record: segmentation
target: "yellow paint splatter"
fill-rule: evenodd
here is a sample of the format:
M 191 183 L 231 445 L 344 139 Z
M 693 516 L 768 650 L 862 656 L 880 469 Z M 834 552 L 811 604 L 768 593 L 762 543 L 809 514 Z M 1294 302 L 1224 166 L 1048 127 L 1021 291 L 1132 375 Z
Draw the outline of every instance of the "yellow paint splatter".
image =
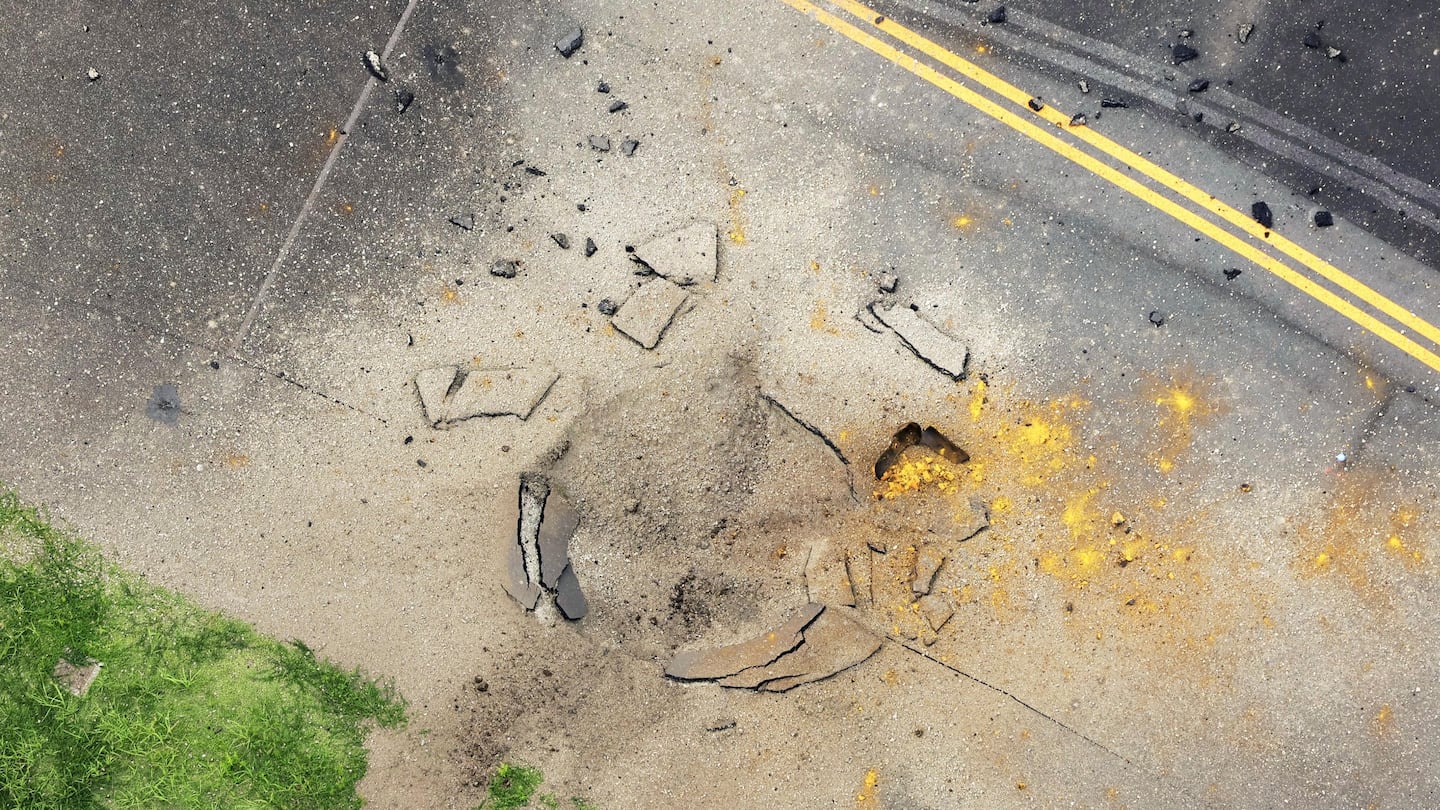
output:
M 978 423 L 981 417 L 986 399 L 987 383 L 983 380 L 977 380 L 975 387 L 972 393 L 968 408 L 972 422 Z
M 1393 733 L 1395 724 L 1393 711 L 1391 705 L 1387 703 L 1382 705 L 1372 720 L 1372 729 L 1374 734 L 1381 737 L 1388 736 Z
M 731 222 L 731 226 L 727 235 L 731 242 L 735 244 L 743 244 L 747 241 L 746 230 L 746 220 L 741 207 L 741 202 L 747 193 L 745 189 L 737 186 L 730 191 L 728 204 Z
M 867 770 L 863 778 L 861 789 L 856 795 L 856 804 L 857 808 L 875 809 L 880 807 L 878 795 L 879 776 L 877 771 L 873 768 Z

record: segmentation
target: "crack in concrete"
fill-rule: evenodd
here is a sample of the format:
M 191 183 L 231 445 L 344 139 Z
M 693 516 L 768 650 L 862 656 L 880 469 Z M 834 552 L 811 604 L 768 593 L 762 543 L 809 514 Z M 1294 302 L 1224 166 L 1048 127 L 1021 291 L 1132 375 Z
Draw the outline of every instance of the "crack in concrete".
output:
M 800 417 L 773 396 L 762 391 L 760 395 L 761 399 L 778 409 L 781 413 L 807 432 L 819 438 L 841 463 L 845 467 L 849 491 L 852 498 L 858 503 L 859 499 L 855 486 L 853 471 L 850 462 L 839 446 L 820 429 Z

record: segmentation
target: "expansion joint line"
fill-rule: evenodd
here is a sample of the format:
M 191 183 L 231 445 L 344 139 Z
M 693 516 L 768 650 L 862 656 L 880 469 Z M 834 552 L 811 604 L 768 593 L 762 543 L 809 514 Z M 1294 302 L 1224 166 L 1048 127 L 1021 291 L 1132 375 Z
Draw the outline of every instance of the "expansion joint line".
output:
M 827 0 L 856 20 L 860 26 L 826 10 L 810 0 L 780 0 L 791 7 L 1126 192 L 1259 267 L 1435 371 L 1440 372 L 1440 329 L 1347 273 L 1224 202 L 1085 125 L 1071 125 L 1071 117 L 930 40 L 854 0 Z M 948 73 L 891 43 L 899 43 L 952 71 Z M 1305 269 L 1303 273 L 1266 251 L 1275 250 Z M 1144 177 L 1163 192 L 1136 178 Z M 1067 137 L 1090 148 L 1086 152 Z M 1096 155 L 1105 155 L 1115 166 Z

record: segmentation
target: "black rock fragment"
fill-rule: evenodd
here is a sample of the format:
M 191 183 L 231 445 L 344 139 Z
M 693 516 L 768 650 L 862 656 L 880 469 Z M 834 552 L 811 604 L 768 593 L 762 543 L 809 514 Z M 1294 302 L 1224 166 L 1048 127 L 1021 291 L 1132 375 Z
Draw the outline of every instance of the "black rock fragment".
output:
M 1223 273 L 1227 281 L 1232 281 L 1242 274 L 1242 270 L 1238 268 L 1228 268 L 1223 271 Z
M 1273 225 L 1273 214 L 1267 203 L 1263 201 L 1256 201 L 1251 207 L 1252 217 L 1260 224 L 1266 228 L 1271 228 Z
M 554 46 L 557 51 L 566 59 L 570 58 L 583 44 L 583 29 L 577 26 L 568 33 L 555 41 Z
M 497 260 L 491 267 L 489 271 L 492 276 L 503 278 L 515 278 L 518 271 L 518 263 L 512 260 Z
M 570 247 L 570 241 L 568 235 L 564 233 L 552 233 L 550 236 L 553 241 L 562 249 L 568 250 Z
M 1128 102 L 1121 99 L 1113 98 L 1102 98 L 1101 103 L 1101 108 L 1128 108 L 1129 106 Z
M 584 250 L 584 254 L 587 258 L 592 256 L 597 252 L 598 248 L 592 238 L 587 237 L 585 241 Z
M 1199 56 L 1199 52 L 1194 48 L 1184 43 L 1179 43 L 1172 47 L 1172 60 L 1173 64 L 1178 65 L 1193 60 Z
M 597 310 L 603 315 L 608 317 L 614 315 L 619 309 L 619 304 L 608 298 L 602 298 L 597 305 Z
M 1210 83 L 1208 78 L 1197 78 L 1190 83 L 1187 88 L 1188 92 L 1193 93 L 1200 93 L 1205 92 L 1208 88 Z
M 1045 105 L 1043 101 L 1038 97 L 1034 97 L 1027 102 L 1027 106 L 1033 111 L 1038 112 L 1044 109 Z
M 639 145 L 638 140 L 629 139 L 622 141 L 620 147 L 621 154 L 627 157 L 633 156 Z
M 603 152 L 608 152 L 612 146 L 608 136 L 598 135 L 593 135 L 588 138 L 589 145 L 595 150 Z
M 1147 317 L 1148 321 L 1158 328 L 1166 322 L 1166 315 L 1158 310 L 1152 310 Z
M 388 82 L 389 78 L 388 68 L 384 65 L 381 55 L 372 50 L 364 53 L 362 61 L 368 72 L 376 79 L 381 82 Z
M 598 84 L 596 89 L 598 93 L 607 94 L 611 91 L 611 89 L 608 83 L 602 80 Z
M 1302 41 L 1305 47 L 1313 49 L 1319 49 L 1323 44 L 1321 37 L 1315 32 L 1309 32 Z
M 464 231 L 470 231 L 474 229 L 475 225 L 475 214 L 469 213 L 467 214 L 458 214 L 450 217 L 449 222 Z
M 608 112 L 612 113 L 616 113 L 624 110 L 628 107 L 627 103 L 621 100 L 616 100 L 609 105 Z
M 413 103 L 415 99 L 414 93 L 407 90 L 397 90 L 394 94 L 394 100 L 395 108 L 398 114 L 404 114 Z
M 1317 227 L 1330 227 L 1334 225 L 1334 219 L 1332 213 L 1326 210 L 1319 210 L 1314 213 L 1313 218 L 1314 225 Z
M 999 24 L 1007 22 L 1007 14 L 1006 7 L 1002 5 L 989 12 L 986 18 L 986 22 L 992 24 Z

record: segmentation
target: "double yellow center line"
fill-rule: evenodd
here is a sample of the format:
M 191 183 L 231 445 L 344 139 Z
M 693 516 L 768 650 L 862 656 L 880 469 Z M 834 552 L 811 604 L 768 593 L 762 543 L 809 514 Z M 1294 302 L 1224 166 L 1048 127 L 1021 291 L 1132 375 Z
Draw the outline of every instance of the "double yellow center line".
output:
M 1264 269 L 1436 371 L 1440 371 L 1440 355 L 1316 279 L 1323 280 L 1440 349 L 1440 329 L 1394 301 L 1231 206 L 1087 126 L 1070 126 L 1071 117 L 1048 105 L 1035 110 L 1028 103 L 1035 97 L 902 25 L 853 0 L 828 0 L 869 28 L 911 48 L 1016 106 L 1015 111 L 1006 107 L 873 34 L 807 0 L 781 0 L 793 8 L 1082 167 Z M 1229 225 L 1232 231 L 1035 123 L 1036 117 Z M 1301 272 L 1242 237 L 1241 233 L 1269 246 L 1309 271 Z

